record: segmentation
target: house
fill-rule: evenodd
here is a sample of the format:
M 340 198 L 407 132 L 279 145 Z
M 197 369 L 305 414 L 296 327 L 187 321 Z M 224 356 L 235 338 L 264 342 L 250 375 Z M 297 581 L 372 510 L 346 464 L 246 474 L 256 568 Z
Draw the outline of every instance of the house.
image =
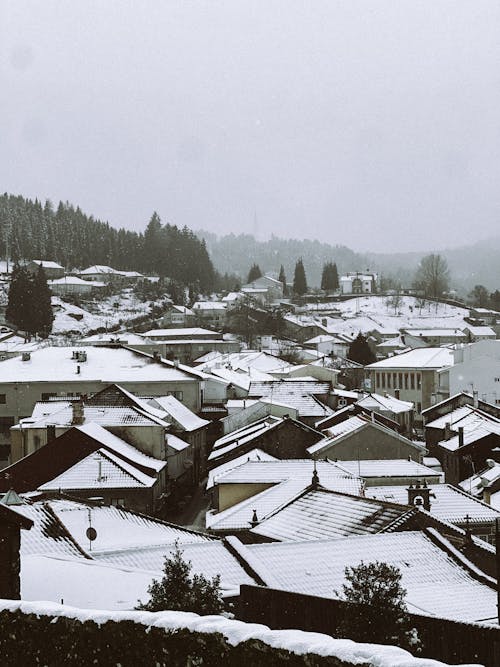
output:
M 473 407 L 490 416 L 500 419 L 500 406 L 484 401 L 480 399 L 477 390 L 471 393 L 465 392 L 457 393 L 437 403 L 422 411 L 422 414 L 426 428 L 426 440 L 428 433 L 432 433 L 430 423 L 440 417 L 446 416 L 458 408 L 466 406 Z M 443 425 L 440 427 L 443 432 L 444 426 Z M 437 441 L 442 438 L 438 438 Z
M 477 342 L 459 346 L 452 350 L 452 364 L 441 369 L 438 373 L 437 399 L 441 400 L 463 391 L 476 390 L 483 401 L 500 405 L 500 340 L 489 340 L 485 339 Z
M 268 302 L 277 301 L 283 298 L 284 292 L 283 283 L 277 279 L 268 275 L 260 277 L 249 283 L 242 286 L 241 291 L 243 293 L 251 294 L 251 290 L 262 290 L 264 295 L 263 301 Z
M 26 355 L 1 362 L 0 387 L 0 444 L 9 444 L 9 428 L 31 413 L 37 401 L 47 401 L 56 397 L 61 399 L 94 394 L 110 384 L 117 383 L 126 389 L 140 395 L 155 396 L 173 395 L 196 413 L 201 409 L 201 384 L 204 376 L 193 369 L 128 348 L 112 346 L 108 347 L 46 347 Z
M 185 306 L 172 304 L 166 310 L 160 321 L 161 326 L 168 327 L 185 328 L 193 324 L 195 320 L 195 314 L 191 309 Z
M 349 272 L 345 275 L 341 276 L 339 281 L 342 294 L 365 294 L 374 293 L 378 290 L 376 286 L 377 280 L 377 274 L 367 271 L 365 273 L 361 272 Z
M 334 412 L 328 405 L 331 382 L 320 380 L 311 377 L 303 376 L 298 378 L 274 380 L 251 380 L 248 391 L 248 398 L 266 398 L 270 401 L 289 406 L 297 410 L 300 419 L 305 424 L 312 426 L 320 419 L 330 415 Z
M 453 351 L 447 348 L 428 347 L 414 350 L 381 360 L 366 366 L 366 370 L 370 373 L 371 390 L 377 393 L 394 392 L 396 398 L 413 403 L 415 407 L 415 423 L 422 424 L 422 411 L 434 403 L 439 391 L 439 370 L 453 365 Z
M 321 334 L 304 341 L 304 346 L 315 350 L 322 355 L 329 355 L 346 357 L 349 349 L 349 342 L 339 337 L 328 334 Z
M 212 508 L 206 515 L 206 525 L 211 532 L 219 534 L 247 534 L 250 529 L 296 498 L 320 480 L 322 488 L 358 496 L 362 488 L 362 481 L 331 461 L 319 461 L 315 463 L 309 460 L 299 459 L 269 461 L 263 460 L 252 460 L 216 475 L 211 488 Z
M 439 347 L 445 345 L 463 343 L 468 341 L 468 334 L 459 328 L 449 329 L 444 328 L 442 329 L 437 328 L 419 329 L 403 328 L 401 336 L 407 346 L 413 349 L 423 347 Z
M 51 440 L 44 446 L 7 467 L 0 477 L 0 491 L 6 492 L 11 486 L 20 492 L 37 491 L 62 491 L 80 498 L 101 497 L 109 504 L 129 506 L 137 510 L 152 513 L 160 507 L 162 494 L 167 493 L 167 462 L 147 455 L 95 423 L 76 425 L 58 437 Z
M 402 486 L 403 488 L 418 482 L 425 483 L 429 485 L 443 483 L 444 474 L 409 458 L 405 459 L 371 459 L 349 460 L 336 460 L 337 464 L 348 472 L 361 478 L 365 484 L 365 489 L 369 487 Z
M 145 338 L 141 349 L 149 351 L 158 351 L 163 358 L 178 360 L 182 363 L 190 363 L 201 356 L 214 351 L 224 354 L 239 352 L 241 345 L 237 340 L 226 337 L 221 333 L 198 327 L 190 328 L 152 329 L 141 335 Z
M 277 458 L 284 459 L 304 458 L 308 456 L 307 449 L 312 444 L 324 439 L 323 435 L 311 427 L 301 422 L 286 416 L 280 418 L 269 415 L 219 438 L 214 444 L 208 459 L 209 470 L 223 463 L 240 456 L 255 448 L 260 449 Z
M 43 267 L 47 280 L 54 279 L 58 279 L 64 276 L 66 270 L 61 265 L 53 261 L 37 259 L 34 259 L 27 262 L 26 265 L 27 270 L 32 273 L 36 273 L 40 267 Z
M 307 453 L 313 458 L 318 459 L 328 458 L 333 460 L 398 459 L 402 459 L 410 457 L 417 462 L 421 462 L 426 450 L 422 443 L 414 442 L 393 430 L 362 415 L 356 415 L 323 430 L 325 438 L 307 447 Z
M 476 307 L 478 308 L 471 308 L 469 311 L 469 317 L 474 320 L 480 321 L 482 325 L 493 325 L 500 321 L 500 313 L 492 309 L 484 308 Z
M 107 265 L 93 265 L 79 272 L 78 275 L 82 280 L 110 283 L 110 282 L 115 283 L 123 282 L 123 276 L 120 271 L 118 271 Z
M 468 494 L 495 508 L 500 510 L 500 463 L 492 459 L 487 459 L 486 463 L 486 467 L 459 483 L 459 487 Z
M 76 295 L 79 296 L 90 296 L 94 291 L 97 292 L 108 284 L 104 282 L 84 280 L 76 276 L 64 276 L 64 277 L 47 281 L 52 293 L 58 296 Z
M 375 393 L 371 393 L 357 400 L 357 405 L 370 411 L 386 416 L 390 419 L 398 424 L 400 432 L 411 438 L 413 433 L 414 411 L 414 403 L 407 401 L 403 401 L 387 393 L 383 395 Z
M 217 328 L 222 327 L 226 321 L 228 302 L 212 301 L 199 301 L 194 303 L 191 309 L 193 312 L 197 321 L 201 322 L 205 325 Z

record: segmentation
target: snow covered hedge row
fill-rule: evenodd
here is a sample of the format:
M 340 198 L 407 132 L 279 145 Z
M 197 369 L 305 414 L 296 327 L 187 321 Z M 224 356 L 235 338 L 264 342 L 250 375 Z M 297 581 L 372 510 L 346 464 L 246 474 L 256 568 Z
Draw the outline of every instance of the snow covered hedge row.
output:
M 349 640 L 332 638 L 326 635 L 295 630 L 272 631 L 267 626 L 226 619 L 220 616 L 199 616 L 193 613 L 173 612 L 110 612 L 78 609 L 52 603 L 8 601 L 3 599 L 0 603 L 0 654 L 3 665 L 75 665 L 85 667 L 90 664 L 130 666 L 143 665 L 199 665 L 237 667 L 244 665 L 304 667 L 444 667 L 444 663 L 432 660 L 414 658 L 407 652 L 396 647 L 354 643 Z

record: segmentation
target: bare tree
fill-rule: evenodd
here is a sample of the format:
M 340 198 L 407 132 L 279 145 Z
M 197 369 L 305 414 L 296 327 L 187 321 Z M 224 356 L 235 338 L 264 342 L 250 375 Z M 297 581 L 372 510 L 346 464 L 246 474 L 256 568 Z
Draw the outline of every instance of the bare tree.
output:
M 442 296 L 444 292 L 448 289 L 450 276 L 448 266 L 446 261 L 441 255 L 435 254 L 431 254 L 422 258 L 415 275 L 414 285 L 418 289 L 423 290 L 426 297 L 438 298 Z

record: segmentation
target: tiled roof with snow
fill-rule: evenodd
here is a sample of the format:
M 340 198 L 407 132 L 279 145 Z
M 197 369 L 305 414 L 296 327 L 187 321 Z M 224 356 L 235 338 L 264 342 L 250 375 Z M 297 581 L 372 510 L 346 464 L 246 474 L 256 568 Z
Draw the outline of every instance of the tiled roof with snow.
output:
M 93 265 L 79 272 L 79 275 L 108 274 L 119 274 L 120 272 L 116 270 L 111 267 L 104 265 Z
M 236 430 L 218 439 L 214 444 L 208 460 L 217 459 L 228 452 L 238 448 L 283 423 L 283 419 L 270 415 L 249 425 Z
M 433 484 L 427 486 L 431 490 L 430 505 L 430 513 L 443 521 L 454 523 L 465 524 L 467 514 L 471 524 L 494 522 L 495 518 L 500 518 L 500 512 L 488 505 L 472 497 L 463 491 L 448 484 Z M 367 487 L 366 496 L 390 502 L 408 504 L 408 492 L 406 486 L 381 486 L 377 487 Z
M 250 528 L 254 509 L 257 513 L 258 521 L 262 520 L 295 498 L 311 485 L 315 465 L 321 486 L 327 489 L 358 495 L 362 487 L 362 480 L 348 473 L 330 461 L 320 461 L 315 463 L 308 459 L 288 459 L 271 462 L 261 461 L 250 461 L 217 478 L 216 484 L 272 484 L 273 486 L 221 512 L 209 511 L 206 517 L 206 526 L 215 531 L 244 530 Z
M 221 477 L 231 470 L 232 470 L 249 461 L 277 461 L 276 457 L 270 455 L 262 450 L 256 448 L 244 454 L 228 461 L 209 471 L 206 489 L 208 490 L 212 488 L 218 480 Z
M 150 400 L 148 405 L 158 408 L 165 413 L 162 418 L 167 421 L 173 420 L 180 427 L 185 431 L 191 432 L 208 425 L 208 421 L 199 417 L 182 403 L 173 396 L 160 396 Z
M 143 337 L 150 338 L 163 338 L 167 340 L 171 338 L 177 339 L 190 338 L 201 336 L 207 337 L 207 335 L 216 336 L 218 332 L 199 327 L 192 327 L 190 328 L 172 328 L 152 329 L 142 334 Z
M 102 406 L 84 405 L 83 412 L 84 424 L 94 423 L 104 426 L 152 426 L 159 425 L 168 426 L 168 422 L 163 422 L 153 415 L 150 415 L 134 407 Z M 39 429 L 51 424 L 59 426 L 72 426 L 73 412 L 71 405 L 53 412 L 49 412 L 37 418 L 30 417 L 22 420 L 22 428 L 27 429 L 34 428 Z M 40 407 L 36 412 L 40 413 Z
M 402 369 L 406 368 L 421 369 L 436 369 L 453 365 L 454 363 L 453 351 L 447 348 L 427 347 L 429 348 L 420 348 L 378 361 L 367 366 L 368 369 Z
M 377 533 L 407 512 L 408 508 L 393 504 L 378 502 L 357 496 L 327 491 L 320 488 L 310 490 L 277 511 L 250 531 L 253 534 L 277 541 L 296 541 L 326 539 Z
M 94 288 L 105 285 L 105 283 L 97 282 L 91 282 L 82 279 L 75 276 L 67 276 L 60 278 L 47 281 L 49 286 L 56 285 L 66 285 L 85 286 L 89 288 Z
M 358 405 L 371 409 L 382 409 L 397 414 L 408 412 L 413 409 L 414 405 L 412 402 L 401 400 L 389 395 L 383 395 L 375 393 L 372 393 L 358 400 Z
M 55 269 L 59 269 L 63 270 L 65 269 L 61 265 L 54 261 L 38 259 L 34 259 L 30 261 L 40 266 L 43 266 L 43 268 Z
M 362 460 L 352 460 L 348 461 L 340 460 L 336 461 L 337 464 L 352 474 L 354 474 L 364 479 L 377 478 L 409 478 L 424 479 L 441 475 L 433 469 L 414 461 L 406 459 L 382 459 L 376 460 L 364 459 Z
M 251 555 L 253 566 L 269 587 L 328 598 L 338 597 L 334 591 L 341 591 L 345 580 L 345 568 L 355 566 L 362 562 L 381 561 L 397 567 L 402 573 L 402 585 L 407 591 L 406 601 L 410 612 L 469 622 L 477 622 L 497 619 L 496 594 L 494 587 L 480 582 L 470 574 L 473 566 L 463 559 L 457 562 L 441 544 L 452 547 L 444 538 L 430 539 L 436 533 L 430 529 L 426 532 L 404 532 L 376 535 L 349 537 L 335 540 L 277 543 L 241 546 L 241 552 Z
M 101 448 L 84 458 L 53 479 L 40 486 L 38 490 L 43 491 L 61 491 L 94 489 L 97 491 L 103 489 L 140 489 L 152 487 L 156 482 L 156 477 L 150 477 L 122 459 Z
M 475 425 L 482 421 L 496 423 L 500 423 L 500 419 L 488 414 L 477 408 L 475 408 L 471 405 L 463 405 L 441 416 L 430 422 L 426 423 L 426 428 L 431 428 L 444 429 L 447 423 L 450 423 L 453 428 L 457 428 L 460 426 Z

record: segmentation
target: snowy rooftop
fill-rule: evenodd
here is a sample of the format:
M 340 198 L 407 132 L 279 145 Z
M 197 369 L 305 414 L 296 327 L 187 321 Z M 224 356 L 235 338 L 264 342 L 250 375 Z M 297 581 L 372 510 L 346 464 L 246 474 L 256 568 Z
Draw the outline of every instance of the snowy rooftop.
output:
M 468 622 L 497 621 L 496 589 L 478 581 L 470 572 L 475 567 L 464 559 L 456 560 L 446 550 L 453 552 L 453 546 L 429 528 L 426 532 L 405 532 L 344 538 L 340 539 L 241 546 L 241 550 L 249 554 L 259 575 L 270 587 L 329 598 L 336 597 L 335 592 L 341 590 L 345 579 L 344 568 L 364 562 L 378 560 L 398 567 L 402 574 L 402 585 L 407 591 L 406 601 L 411 612 Z M 445 545 L 444 550 L 439 544 Z
M 43 491 L 71 491 L 83 489 L 101 490 L 120 489 L 142 489 L 152 487 L 157 481 L 155 477 L 150 477 L 104 448 L 94 452 L 75 464 L 53 479 L 40 486 L 38 490 Z
M 374 369 L 396 368 L 435 369 L 453 365 L 454 359 L 452 350 L 445 348 L 428 347 L 415 349 L 368 365 L 367 368 Z
M 269 484 L 274 485 L 221 512 L 208 511 L 206 518 L 206 524 L 209 529 L 219 531 L 250 529 L 254 509 L 257 513 L 257 518 L 261 521 L 279 508 L 287 504 L 311 485 L 315 462 L 308 459 L 288 459 L 276 461 L 251 461 L 243 464 L 218 477 L 216 484 Z M 362 481 L 330 461 L 317 461 L 316 466 L 321 486 L 326 489 L 358 495 L 362 487 Z
M 260 436 L 272 429 L 283 423 L 283 419 L 270 415 L 249 425 L 236 430 L 218 439 L 214 444 L 211 452 L 208 458 L 209 461 L 220 457 L 230 451 L 232 451 Z
M 132 406 L 96 406 L 84 404 L 83 409 L 83 415 L 84 423 L 95 423 L 104 426 L 153 426 L 158 425 L 169 426 L 168 422 L 163 422 L 156 417 Z M 13 429 L 28 429 L 32 428 L 36 429 L 43 428 L 50 424 L 60 426 L 72 426 L 73 410 L 71 403 L 56 410 L 47 409 L 44 414 L 40 414 L 41 408 L 39 403 L 35 411 L 37 415 L 21 420 L 21 425 L 15 425 Z M 56 406 L 60 403 L 55 401 Z M 45 403 L 41 405 L 51 405 Z
M 444 429 L 447 423 L 450 423 L 453 428 L 457 428 L 460 426 L 465 426 L 469 424 L 477 424 L 482 421 L 492 422 L 500 424 L 500 419 L 498 419 L 492 415 L 484 412 L 480 408 L 475 408 L 471 405 L 463 405 L 445 414 L 426 424 L 426 428 L 431 428 Z
M 163 412 L 162 418 L 169 423 L 172 420 L 183 430 L 190 432 L 208 425 L 210 422 L 199 417 L 182 403 L 173 396 L 163 396 L 154 398 L 149 401 L 149 405 L 153 408 L 157 408 Z
M 48 281 L 49 286 L 56 285 L 68 285 L 83 286 L 89 288 L 104 287 L 107 283 L 99 282 L 90 282 L 77 277 L 78 276 L 66 276 L 61 278 Z
M 73 359 L 73 347 L 47 347 L 33 352 L 29 361 L 24 361 L 20 358 L 14 358 L 2 362 L 2 382 L 56 382 L 61 381 L 80 382 L 91 381 L 107 383 L 120 382 L 161 382 L 190 380 L 190 375 L 181 369 L 168 364 L 152 362 L 150 357 L 122 348 L 93 347 L 79 347 L 78 352 L 87 352 L 87 361 L 79 362 Z M 81 367 L 78 375 L 77 366 Z
M 442 475 L 433 469 L 414 461 L 406 459 L 382 459 L 378 460 L 353 460 L 349 461 L 339 460 L 335 462 L 347 471 L 364 479 L 377 478 L 407 478 L 426 479 L 437 476 L 442 477 Z
M 393 504 L 383 503 L 356 496 L 316 489 L 308 491 L 273 514 L 251 530 L 251 533 L 277 541 L 294 541 L 330 539 L 352 535 L 375 534 L 406 513 L 409 509 Z
M 389 411 L 395 414 L 405 413 L 413 409 L 414 404 L 411 402 L 401 400 L 387 394 L 384 395 L 373 393 L 357 401 L 358 405 L 369 409 Z
M 471 524 L 489 522 L 493 523 L 496 518 L 500 518 L 500 512 L 488 505 L 472 497 L 463 491 L 448 484 L 435 484 L 429 486 L 431 493 L 430 501 L 431 505 L 430 511 L 432 515 L 443 521 L 454 523 L 465 524 L 467 514 Z M 381 486 L 379 487 L 367 487 L 366 496 L 395 503 L 408 504 L 408 494 L 406 486 Z
M 59 269 L 63 270 L 65 269 L 61 265 L 54 261 L 38 259 L 33 259 L 32 262 L 39 265 L 39 266 L 43 266 L 43 268 L 55 269 Z
M 231 470 L 249 461 L 276 461 L 276 458 L 257 448 L 256 448 L 246 453 L 227 462 L 209 471 L 207 484 L 206 488 L 207 490 L 211 489 L 218 480 L 221 477 Z
M 175 339 L 190 338 L 201 336 L 205 337 L 209 336 L 213 337 L 217 337 L 217 332 L 203 328 L 197 327 L 193 328 L 176 328 L 152 329 L 142 334 L 143 337 L 168 339 L 171 338 Z

